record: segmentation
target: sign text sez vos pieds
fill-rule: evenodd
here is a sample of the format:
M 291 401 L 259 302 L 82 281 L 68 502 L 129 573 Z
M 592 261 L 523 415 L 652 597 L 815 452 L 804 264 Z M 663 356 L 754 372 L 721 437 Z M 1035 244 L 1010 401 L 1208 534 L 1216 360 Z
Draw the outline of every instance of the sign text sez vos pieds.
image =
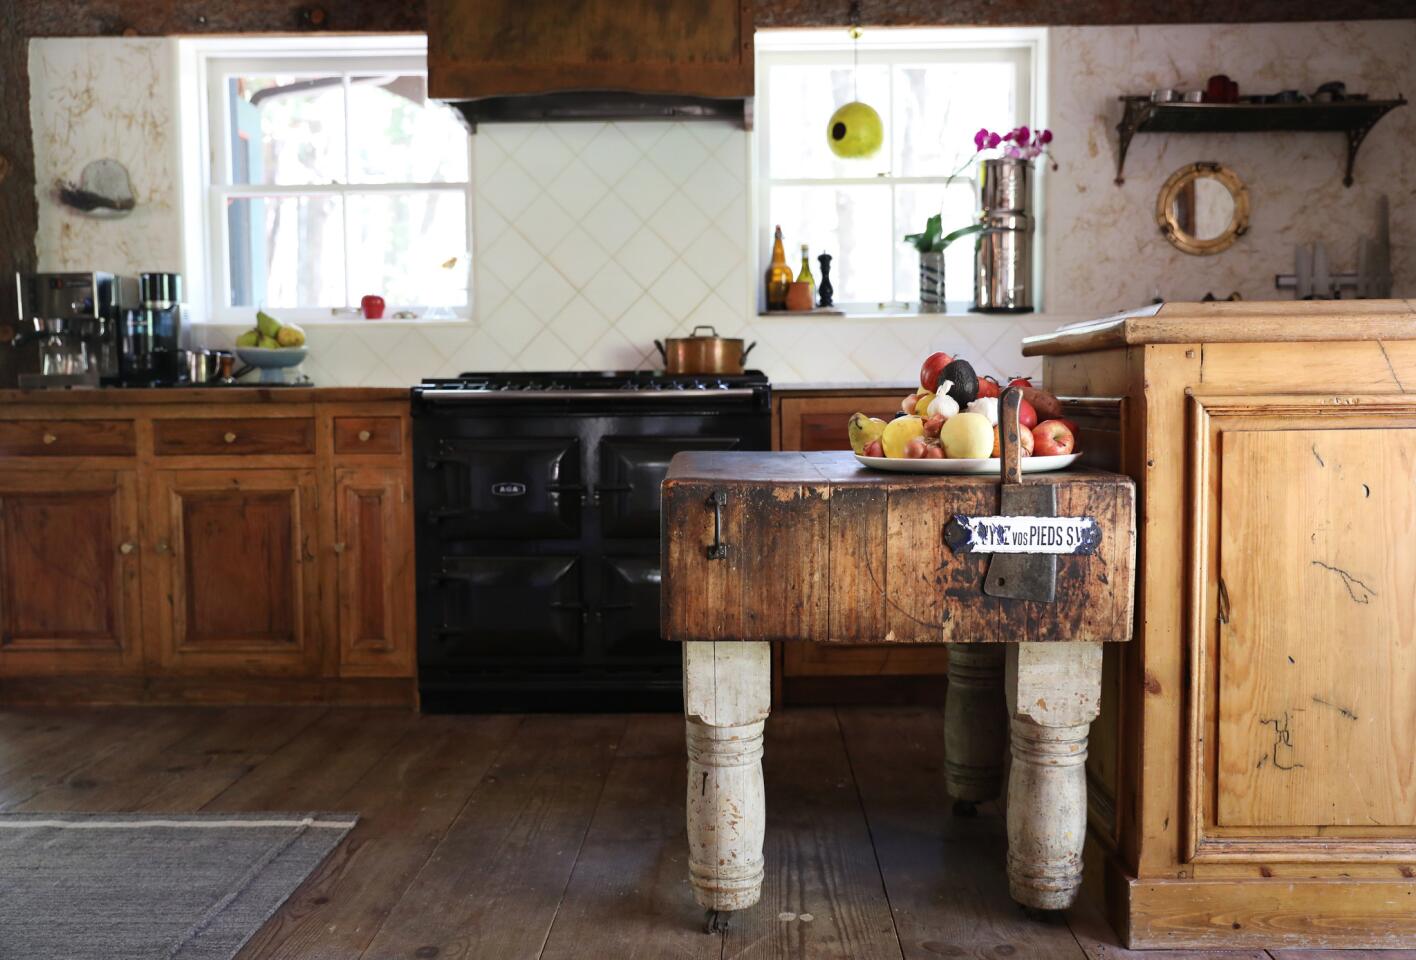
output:
M 945 540 L 956 553 L 1029 553 L 1073 555 L 1094 553 L 1102 533 L 1094 517 L 984 516 L 955 515 L 945 528 Z

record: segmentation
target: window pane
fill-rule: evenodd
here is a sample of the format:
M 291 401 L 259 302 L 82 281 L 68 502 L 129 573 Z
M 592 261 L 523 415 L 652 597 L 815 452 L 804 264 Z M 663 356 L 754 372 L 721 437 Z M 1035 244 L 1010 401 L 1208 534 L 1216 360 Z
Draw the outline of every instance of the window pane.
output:
M 343 79 L 337 76 L 297 75 L 241 76 L 229 78 L 228 85 L 232 183 L 303 185 L 338 182 L 345 179 L 345 120 Z
M 975 186 L 969 181 L 956 181 L 948 186 L 940 184 L 898 186 L 895 193 L 896 217 L 900 235 L 924 231 L 927 218 L 937 213 L 941 214 L 942 230 L 946 234 L 976 222 Z M 966 235 L 945 248 L 945 296 L 950 301 L 971 300 L 973 295 L 972 267 L 975 237 Z M 897 253 L 895 263 L 895 299 L 906 301 L 919 301 L 918 254 L 914 247 L 897 238 Z
M 227 210 L 231 285 L 230 306 L 307 307 L 345 305 L 343 202 L 339 196 L 235 198 L 227 201 Z
M 1007 62 L 960 62 L 919 65 L 898 65 L 893 69 L 895 115 L 893 124 L 896 176 L 945 177 L 955 173 L 975 151 L 973 136 L 982 127 L 1005 132 L 1018 124 L 1018 103 L 1015 65 Z
M 353 75 L 350 88 L 350 180 L 355 183 L 419 182 L 464 182 L 468 180 L 468 133 L 450 107 L 427 99 L 426 78 L 420 75 Z
M 413 194 L 373 194 L 351 195 L 348 199 L 350 271 L 349 304 L 356 304 L 364 294 L 380 294 L 391 304 L 460 307 L 468 305 L 468 239 L 465 192 L 457 191 L 432 191 Z
M 830 151 L 827 141 L 827 128 L 830 117 L 838 107 L 856 98 L 856 82 L 859 98 L 872 106 L 881 114 L 887 145 L 890 137 L 889 108 L 889 71 L 887 66 L 861 66 L 854 78 L 848 54 L 840 65 L 787 65 L 771 67 L 768 126 L 771 138 L 770 157 L 770 176 L 779 179 L 870 177 L 889 169 L 889 154 L 884 147 L 872 157 L 852 160 L 840 159 Z
M 832 282 L 837 303 L 876 303 L 892 299 L 892 238 L 890 186 L 825 186 L 773 187 L 770 192 L 770 224 L 782 226 L 789 263 L 795 273 L 800 267 L 800 244 L 809 244 L 813 276 L 819 273 L 818 253 L 832 254 Z

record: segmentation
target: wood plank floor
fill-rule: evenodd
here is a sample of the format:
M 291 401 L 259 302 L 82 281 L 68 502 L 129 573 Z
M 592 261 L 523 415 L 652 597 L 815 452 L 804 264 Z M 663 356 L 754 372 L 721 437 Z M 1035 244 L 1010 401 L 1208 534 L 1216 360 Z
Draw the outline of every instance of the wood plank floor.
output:
M 362 817 L 353 833 L 246 946 L 238 960 L 274 958 L 493 960 L 702 960 L 802 958 L 821 960 L 929 960 L 937 957 L 1087 960 L 1416 960 L 1416 951 L 1132 952 L 1122 949 L 1097 911 L 1084 905 L 1049 923 L 1025 917 L 1007 896 L 1002 818 L 996 806 L 984 805 L 977 820 L 954 820 L 941 790 L 942 715 L 928 708 L 784 710 L 768 722 L 766 752 L 768 799 L 767 875 L 761 904 L 736 916 L 726 934 L 707 935 L 688 887 L 683 816 L 684 768 L 682 719 L 668 715 L 418 717 L 405 712 L 315 708 L 0 710 L 0 811 L 355 811 Z

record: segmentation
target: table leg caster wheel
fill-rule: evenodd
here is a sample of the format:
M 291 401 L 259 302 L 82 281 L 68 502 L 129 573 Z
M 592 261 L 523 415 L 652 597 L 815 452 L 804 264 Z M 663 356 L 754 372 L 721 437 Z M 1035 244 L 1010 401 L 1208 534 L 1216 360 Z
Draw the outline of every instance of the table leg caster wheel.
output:
M 730 925 L 731 911 L 724 911 L 708 909 L 705 916 L 705 933 L 710 935 L 723 933 L 727 933 Z
M 955 817 L 964 818 L 973 818 L 977 816 L 977 807 L 975 802 L 962 799 L 956 799 L 953 804 L 952 812 Z

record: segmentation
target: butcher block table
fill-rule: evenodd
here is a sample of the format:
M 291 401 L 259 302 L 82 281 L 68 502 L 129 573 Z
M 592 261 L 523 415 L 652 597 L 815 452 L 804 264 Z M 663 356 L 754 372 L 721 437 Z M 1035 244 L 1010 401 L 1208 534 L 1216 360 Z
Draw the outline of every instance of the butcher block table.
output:
M 1059 909 L 1072 904 L 1081 881 L 1081 856 L 1087 821 L 1085 760 L 1089 727 L 1099 710 L 1102 644 L 1129 640 L 1132 629 L 1136 535 L 1133 481 L 1123 475 L 1084 468 L 1022 477 L 1027 492 L 1055 496 L 1055 517 L 1095 519 L 1090 553 L 1029 553 L 1029 569 L 1054 590 L 1051 602 L 985 594 L 985 577 L 997 593 L 1021 588 L 1004 586 L 995 557 L 964 542 L 960 518 L 1000 515 L 1000 477 L 885 473 L 864 468 L 846 451 L 810 453 L 702 452 L 676 455 L 663 485 L 662 635 L 684 645 L 684 689 L 688 762 L 687 815 L 692 886 L 712 925 L 759 900 L 764 871 L 765 792 L 762 771 L 763 731 L 770 707 L 770 643 L 780 641 L 831 644 L 950 644 L 950 680 L 946 710 L 946 788 L 966 814 L 969 803 L 998 795 L 1008 736 L 1012 755 L 1007 804 L 1008 872 L 1012 897 L 1028 908 Z

